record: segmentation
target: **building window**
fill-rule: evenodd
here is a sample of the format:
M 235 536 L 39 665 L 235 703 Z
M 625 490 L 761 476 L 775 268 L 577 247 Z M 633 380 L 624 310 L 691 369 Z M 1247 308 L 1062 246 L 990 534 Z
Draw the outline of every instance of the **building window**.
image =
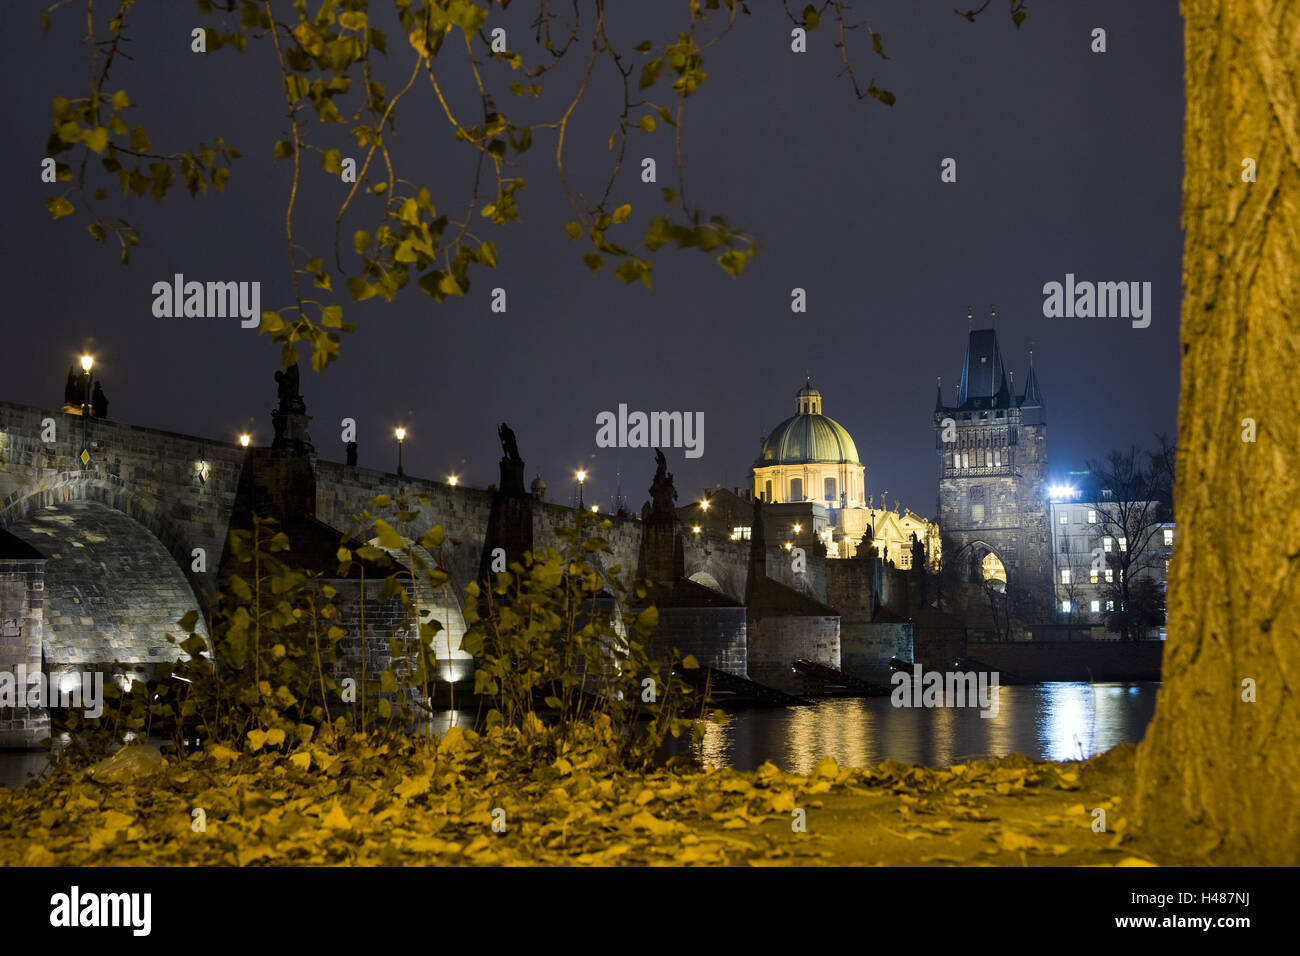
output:
M 1067 568 L 1063 568 L 1060 572 L 1061 578 L 1061 584 L 1071 584 L 1071 569 Z
M 1173 545 L 1173 529 L 1164 529 L 1163 534 L 1164 546 L 1169 547 Z
M 1103 537 L 1103 550 L 1106 554 L 1112 552 L 1113 539 L 1109 536 Z
M 732 540 L 751 540 L 751 526 L 737 526 L 733 527 Z
M 1064 510 L 1059 513 L 1059 524 L 1063 525 L 1067 524 L 1067 514 Z
M 836 479 L 833 477 L 826 477 L 824 480 L 824 500 L 833 502 L 836 498 Z
M 1060 553 L 1065 554 L 1069 554 L 1068 538 L 1063 536 L 1062 536 L 1060 540 Z
M 1062 612 L 1067 613 L 1071 612 L 1072 606 L 1072 602 L 1069 600 L 1063 600 L 1061 603 L 1061 608 Z
M 1001 459 L 1001 449 L 994 449 L 994 467 L 1001 467 L 1002 462 Z
M 1108 583 L 1113 583 L 1113 570 L 1109 568 L 1104 570 L 1104 580 Z
M 790 482 L 790 495 L 789 500 L 792 502 L 799 502 L 804 500 L 803 495 L 803 483 L 801 478 L 793 478 Z
M 1096 524 L 1096 510 L 1088 510 L 1087 515 L 1087 523 L 1092 524 Z
M 1111 612 L 1114 610 L 1114 600 L 1106 600 L 1105 605 L 1106 611 Z
M 962 458 L 962 468 L 969 468 L 969 456 L 968 452 L 962 452 L 961 456 Z
M 1097 584 L 1099 575 L 1097 569 L 1091 569 L 1089 577 L 1091 584 Z
M 971 516 L 974 521 L 982 521 L 984 517 L 985 508 L 984 504 L 985 500 L 985 489 L 981 486 L 970 488 Z
M 1124 553 L 1127 549 L 1127 541 L 1126 537 L 1121 537 L 1117 540 L 1119 541 L 1119 550 Z
M 770 504 L 772 500 L 772 481 L 768 479 L 765 483 L 765 489 L 764 500 Z
M 1090 603 L 1090 612 L 1095 614 L 1100 612 L 1100 600 L 1092 600 Z

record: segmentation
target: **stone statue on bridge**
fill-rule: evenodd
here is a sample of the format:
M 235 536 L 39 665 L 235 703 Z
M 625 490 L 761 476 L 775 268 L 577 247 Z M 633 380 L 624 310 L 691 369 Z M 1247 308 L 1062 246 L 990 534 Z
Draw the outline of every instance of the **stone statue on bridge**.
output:
M 67 381 L 65 385 L 65 392 L 64 405 L 80 407 L 85 401 L 84 387 L 82 379 L 82 374 L 78 372 L 75 366 L 70 366 Z
M 498 434 L 504 454 L 500 460 L 500 493 L 506 498 L 521 498 L 526 497 L 524 485 L 524 462 L 519 453 L 514 432 L 504 421 L 498 425 Z
M 874 558 L 877 552 L 874 543 L 874 528 L 869 522 L 865 528 L 864 532 L 858 547 L 857 556 L 863 558 Z
M 278 405 L 272 414 L 274 433 L 272 448 L 279 450 L 285 450 L 301 455 L 314 455 L 309 430 L 310 417 L 306 413 L 305 402 L 300 392 L 299 370 L 296 362 L 285 369 L 274 372 L 277 385 Z
M 300 392 L 300 383 L 298 366 L 296 362 L 286 369 L 275 373 L 279 404 L 278 409 L 283 412 L 296 413 L 305 413 L 305 403 Z
M 674 514 L 677 496 L 672 474 L 667 471 L 666 459 L 661 450 L 656 447 L 655 452 L 657 465 L 656 470 L 650 489 L 652 501 L 652 512 L 656 514 Z
M 101 381 L 96 380 L 94 383 L 93 392 L 91 398 L 91 408 L 93 416 L 100 419 L 107 419 L 108 401 L 102 389 Z
M 518 451 L 515 434 L 506 423 L 502 422 L 498 428 L 498 433 L 502 446 L 505 458 L 513 462 L 518 461 L 522 461 Z

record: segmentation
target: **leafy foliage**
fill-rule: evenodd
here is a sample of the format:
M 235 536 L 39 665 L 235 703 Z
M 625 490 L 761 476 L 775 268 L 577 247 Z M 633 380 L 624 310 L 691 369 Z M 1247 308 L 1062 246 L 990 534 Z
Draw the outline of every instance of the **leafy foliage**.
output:
M 78 750 L 101 754 L 127 741 L 168 733 L 181 754 L 200 741 L 212 746 L 298 753 L 334 747 L 348 734 L 400 737 L 431 727 L 439 633 L 447 632 L 446 660 L 452 657 L 450 632 L 433 614 L 430 595 L 439 594 L 444 608 L 455 600 L 443 548 L 451 542 L 440 525 L 415 532 L 427 495 L 378 496 L 355 518 L 350 543 L 339 548 L 337 578 L 358 586 L 359 622 L 341 615 L 339 589 L 321 574 L 295 569 L 284 558 L 291 541 L 270 519 L 255 519 L 253 529 L 232 531 L 225 587 L 212 603 L 210 642 L 198 631 L 195 611 L 178 623 L 188 632 L 170 680 L 111 682 L 105 685 L 106 712 L 93 720 L 67 712 L 54 730 L 68 733 Z M 476 691 L 492 701 L 485 726 L 522 732 L 543 755 L 553 755 L 594 726 L 608 727 L 618 758 L 635 767 L 649 764 L 668 735 L 679 736 L 690 724 L 682 715 L 691 695 L 679 670 L 697 666 L 693 658 L 650 659 L 644 644 L 658 620 L 654 606 L 630 607 L 620 568 L 600 571 L 587 557 L 610 550 L 602 538 L 583 534 L 583 515 L 573 528 L 561 531 L 567 553 L 527 554 L 482 591 L 473 583 L 466 587 L 465 617 L 471 626 L 461 646 L 475 657 Z M 377 634 L 366 624 L 365 609 L 392 604 L 400 610 L 395 624 Z M 366 670 L 377 641 L 388 665 L 374 674 Z M 367 587 L 365 568 L 392 569 Z M 344 695 L 345 675 L 356 681 L 354 697 Z
M 751 235 L 687 200 L 683 124 L 686 102 L 707 82 L 706 55 L 750 11 L 740 0 L 692 0 L 684 24 L 668 42 L 641 41 L 629 50 L 616 47 L 606 32 L 606 0 L 574 3 L 567 24 L 547 0 L 538 0 L 530 44 L 505 48 L 497 27 L 505 22 L 509 0 L 325 0 L 310 10 L 306 0 L 293 0 L 288 16 L 274 14 L 270 2 L 196 0 L 208 56 L 223 50 L 241 53 L 257 42 L 272 47 L 278 69 L 266 85 L 285 101 L 290 127 L 267 133 L 255 147 L 292 166 L 285 213 L 285 240 L 294 301 L 263 314 L 262 330 L 282 346 L 282 362 L 290 365 L 297 342 L 306 343 L 318 372 L 338 356 L 341 336 L 357 327 L 342 321 L 342 304 L 304 298 L 301 276 L 310 276 L 317 290 L 346 289 L 353 302 L 378 297 L 391 301 L 412 283 L 437 301 L 468 294 L 478 269 L 496 269 L 501 256 L 491 230 L 519 220 L 527 177 L 520 173 L 538 137 L 554 137 L 553 167 L 572 211 L 568 233 L 591 244 L 577 254 L 593 273 L 609 262 L 619 280 L 654 288 L 651 255 L 668 244 L 709 254 L 726 273 L 738 277 L 759 249 Z M 219 136 L 188 150 L 158 151 L 137 112 L 147 112 L 147 103 L 107 84 L 111 69 L 127 70 L 123 50 L 135 12 L 130 0 L 109 11 L 83 0 L 91 81 L 85 95 L 54 98 L 48 154 L 68 157 L 55 171 L 70 189 L 44 200 L 53 219 L 87 217 L 87 232 L 99 243 L 114 235 L 125 263 L 141 234 L 128 220 L 100 211 L 110 196 L 100 179 L 115 180 L 123 197 L 148 195 L 159 202 L 180 182 L 192 196 L 225 186 L 240 153 Z M 405 176 L 397 161 L 398 119 L 417 113 L 416 87 L 428 91 L 427 107 L 444 119 L 454 145 L 473 154 L 474 176 L 469 186 Z M 565 161 L 566 136 L 578 107 L 598 83 L 622 93 L 608 141 L 611 163 L 603 187 L 585 190 L 571 181 Z M 615 198 L 632 137 L 662 135 L 660 125 L 672 131 L 677 181 L 660 191 L 661 208 L 641 208 Z M 355 177 L 335 212 L 332 266 L 301 242 L 294 226 L 298 203 L 336 203 L 320 190 L 338 188 L 306 173 L 311 152 L 329 178 L 343 174 L 345 155 L 355 152 Z M 859 85 L 848 50 L 848 36 L 864 24 L 849 22 L 845 0 L 825 0 L 788 16 L 809 31 L 832 21 L 839 32 L 835 47 L 857 96 L 892 105 L 896 96 L 872 82 Z M 476 113 L 458 114 L 447 95 L 447 75 L 462 69 L 478 94 Z M 549 76 L 564 60 L 585 55 L 586 63 L 568 89 Z M 556 111 L 550 120 L 531 121 L 528 100 Z M 886 60 L 881 34 L 868 28 L 872 53 Z M 65 3 L 56 3 L 41 18 L 46 30 Z M 1013 20 L 1020 25 L 1024 0 L 1012 0 Z M 389 44 L 394 29 L 406 40 Z M 344 231 L 346 217 L 361 218 Z

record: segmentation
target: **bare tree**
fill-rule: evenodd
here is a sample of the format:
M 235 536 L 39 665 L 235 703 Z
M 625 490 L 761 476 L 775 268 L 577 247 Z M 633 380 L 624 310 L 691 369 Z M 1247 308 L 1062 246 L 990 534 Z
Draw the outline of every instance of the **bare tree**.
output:
M 1163 570 L 1164 552 L 1157 539 L 1172 520 L 1171 449 L 1162 437 L 1160 449 L 1146 453 L 1133 446 L 1126 452 L 1114 448 L 1103 461 L 1091 460 L 1088 464 L 1093 483 L 1092 509 L 1095 513 L 1098 533 L 1102 538 L 1104 559 L 1111 576 L 1102 589 L 1108 601 L 1107 627 L 1119 631 L 1124 640 L 1138 640 L 1151 615 L 1134 604 L 1134 587 L 1138 579 Z

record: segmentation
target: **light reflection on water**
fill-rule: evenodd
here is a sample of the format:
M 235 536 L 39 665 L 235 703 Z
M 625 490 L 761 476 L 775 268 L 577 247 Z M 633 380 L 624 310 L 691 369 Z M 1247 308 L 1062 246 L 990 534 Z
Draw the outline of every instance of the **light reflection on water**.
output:
M 768 759 L 785 771 L 808 773 L 822 756 L 831 755 L 842 766 L 870 766 L 891 758 L 905 764 L 938 766 L 1019 752 L 1035 759 L 1068 760 L 1092 756 L 1123 742 L 1139 742 L 1154 711 L 1157 683 L 1048 683 L 998 688 L 998 713 L 984 719 L 977 708 L 895 708 L 888 697 L 824 700 L 812 706 L 734 711 L 726 727 L 709 726 L 693 744 L 701 762 L 738 769 L 753 769 Z
M 1072 760 L 1102 752 L 1122 742 L 1139 742 L 1153 714 L 1158 683 L 1048 683 L 998 687 L 998 713 L 984 719 L 977 708 L 895 708 L 888 697 L 826 700 L 810 706 L 733 711 L 726 726 L 707 725 L 702 737 L 693 743 L 700 760 L 718 766 L 752 770 L 768 759 L 786 771 L 809 773 L 823 755 L 833 756 L 841 766 L 870 766 L 891 758 L 905 764 L 942 765 L 1021 752 L 1035 759 Z M 0 786 L 21 786 L 48 766 L 49 752 L 0 752 Z M 439 737 L 452 726 L 472 727 L 476 714 L 469 710 L 436 712 L 427 728 Z

